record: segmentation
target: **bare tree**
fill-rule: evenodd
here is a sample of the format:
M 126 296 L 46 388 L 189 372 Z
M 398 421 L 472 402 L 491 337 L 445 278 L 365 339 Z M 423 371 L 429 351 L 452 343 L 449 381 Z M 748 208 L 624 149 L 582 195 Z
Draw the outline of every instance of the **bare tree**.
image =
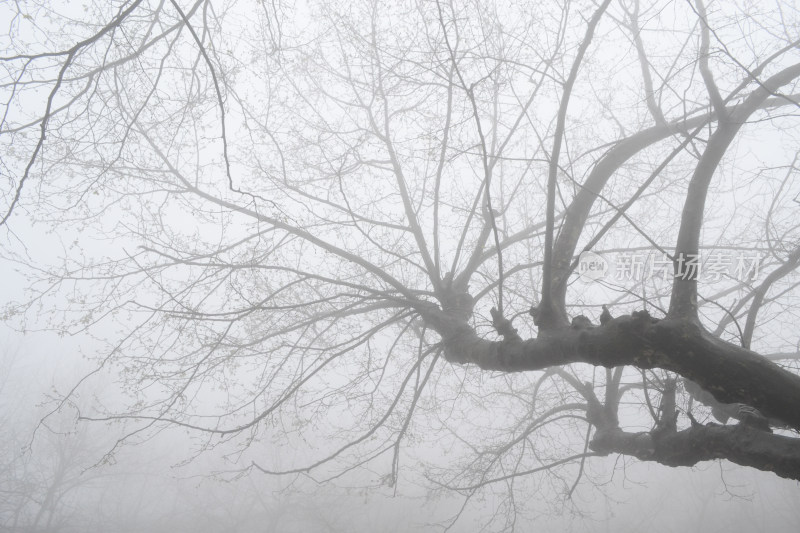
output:
M 788 1 L 763 10 L 730 2 L 624 0 L 512 3 L 459 2 L 256 4 L 169 1 L 99 3 L 79 14 L 22 2 L 7 7 L 3 83 L 4 257 L 31 275 L 30 298 L 6 309 L 22 321 L 47 315 L 50 327 L 70 333 L 95 330 L 108 342 L 97 372 L 113 371 L 132 394 L 129 406 L 85 418 L 128 420 L 135 435 L 174 425 L 199 432 L 207 446 L 241 446 L 265 438 L 296 449 L 296 460 L 278 463 L 256 456 L 242 468 L 331 479 L 366 465 L 384 473 L 383 483 L 396 486 L 404 462 L 421 462 L 431 483 L 471 495 L 501 486 L 511 521 L 517 494 L 553 488 L 570 494 L 597 455 L 621 454 L 676 467 L 720 459 L 800 480 L 800 377 L 797 373 L 798 198 L 797 159 L 798 8 Z M 615 262 L 603 277 L 579 275 L 590 250 Z M 45 250 L 33 244 L 30 222 L 55 228 Z M 413 444 L 421 444 L 436 457 L 420 458 Z
M 18 352 L 4 352 L 0 360 L 0 419 L 3 429 L 0 458 L 0 530 L 11 532 L 49 532 L 73 530 L 86 519 L 85 514 L 78 507 L 82 492 L 89 492 L 102 474 L 100 468 L 93 468 L 109 444 L 100 435 L 100 427 L 76 426 L 73 405 L 50 417 L 38 427 L 38 438 L 32 439 L 42 413 L 48 411 L 46 396 L 40 395 L 41 375 L 20 379 L 20 375 L 30 371 L 37 361 L 33 354 Z

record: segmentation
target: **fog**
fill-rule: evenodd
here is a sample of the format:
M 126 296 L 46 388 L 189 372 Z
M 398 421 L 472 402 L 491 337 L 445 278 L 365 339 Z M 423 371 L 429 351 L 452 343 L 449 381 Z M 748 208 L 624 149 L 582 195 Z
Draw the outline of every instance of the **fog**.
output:
M 800 180 L 796 179 L 800 157 L 800 8 L 793 2 L 683 0 L 441 1 L 129 0 L 45 3 L 21 0 L 0 5 L 0 532 L 376 532 L 443 531 L 707 532 L 797 531 L 800 526 Z
M 412 479 L 401 484 L 399 491 L 381 485 L 375 473 L 361 472 L 346 481 L 319 484 L 304 476 L 274 477 L 258 474 L 240 475 L 222 453 L 208 452 L 195 457 L 196 444 L 185 432 L 168 432 L 108 455 L 120 433 L 114 426 L 76 423 L 73 408 L 38 424 L 53 407 L 58 390 L 73 385 L 86 361 L 74 355 L 77 343 L 39 334 L 22 337 L 5 330 L 2 384 L 3 456 L 2 503 L 3 531 L 118 532 L 228 531 L 233 532 L 346 532 L 351 531 L 388 532 L 441 530 L 460 509 L 463 499 L 442 493 L 433 497 Z M 611 458 L 593 466 L 592 480 L 569 497 L 559 494 L 516 517 L 516 530 L 611 532 L 671 532 L 700 530 L 713 532 L 794 531 L 800 520 L 798 483 L 722 462 L 677 469 Z M 487 497 L 472 503 L 451 531 L 476 532 L 502 501 L 502 497 Z M 291 453 L 259 445 L 257 454 Z M 74 401 L 92 402 L 91 394 Z M 112 391 L 94 391 L 99 397 Z

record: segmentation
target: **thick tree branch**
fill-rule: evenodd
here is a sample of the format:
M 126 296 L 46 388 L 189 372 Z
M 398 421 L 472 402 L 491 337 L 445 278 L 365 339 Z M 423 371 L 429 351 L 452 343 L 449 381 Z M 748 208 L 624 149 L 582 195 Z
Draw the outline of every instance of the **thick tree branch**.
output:
M 605 0 L 597 9 L 590 20 L 583 40 L 579 48 L 564 86 L 559 107 L 549 168 L 547 191 L 546 221 L 544 258 L 542 280 L 542 299 L 534 318 L 538 326 L 543 329 L 550 329 L 564 326 L 568 322 L 563 302 L 552 298 L 554 283 L 553 267 L 555 208 L 556 185 L 559 168 L 559 159 L 566 119 L 566 115 L 573 86 L 577 77 L 578 71 L 586 51 L 592 41 L 595 29 L 611 0 Z
M 755 327 L 757 315 L 762 305 L 767 292 L 774 283 L 795 270 L 800 264 L 800 247 L 789 256 L 784 264 L 777 268 L 767 276 L 765 280 L 753 292 L 753 300 L 748 312 L 742 337 L 742 343 L 745 348 L 750 348 Z
M 629 159 L 644 149 L 677 133 L 691 130 L 714 120 L 715 114 L 705 113 L 694 117 L 675 120 L 664 126 L 655 126 L 638 132 L 615 143 L 596 164 L 566 211 L 565 220 L 554 246 L 553 259 L 553 295 L 556 305 L 564 306 L 568 279 L 571 272 L 571 263 L 581 234 L 592 207 L 600 192 L 614 173 Z M 790 104 L 796 105 L 797 95 L 766 98 L 757 109 L 766 109 Z M 738 104 L 732 104 L 726 108 L 730 111 L 737 108 Z
M 746 349 L 723 341 L 707 332 L 690 320 L 672 319 L 657 320 L 642 312 L 616 318 L 599 327 L 567 328 L 535 339 L 491 341 L 480 338 L 471 327 L 442 313 L 432 311 L 423 313 L 425 321 L 442 336 L 446 359 L 452 362 L 477 364 L 481 369 L 508 372 L 540 370 L 553 366 L 574 363 L 583 363 L 607 367 L 629 365 L 644 369 L 657 368 L 672 371 L 695 382 L 723 403 L 743 403 L 757 408 L 765 415 L 780 421 L 795 429 L 800 429 L 800 377 L 784 369 L 758 354 Z
M 726 459 L 737 464 L 775 473 L 782 477 L 800 480 L 800 440 L 793 438 L 761 431 L 741 424 L 724 426 L 715 424 L 701 425 L 697 424 L 681 431 L 632 433 L 616 428 L 599 430 L 590 444 L 590 449 L 601 454 L 619 453 L 632 456 L 644 461 L 652 461 L 672 467 L 683 466 L 692 466 L 704 461 L 719 459 Z
M 681 223 L 676 246 L 674 265 L 675 275 L 669 314 L 697 320 L 697 271 L 681 271 L 688 262 L 698 257 L 700 236 L 705 208 L 705 202 L 711 179 L 730 145 L 742 127 L 754 112 L 760 108 L 767 98 L 781 87 L 800 76 L 800 64 L 795 64 L 772 76 L 751 93 L 742 103 L 729 112 L 728 119 L 720 123 L 719 127 L 710 138 L 705 150 L 696 167 L 689 185 L 681 219 Z

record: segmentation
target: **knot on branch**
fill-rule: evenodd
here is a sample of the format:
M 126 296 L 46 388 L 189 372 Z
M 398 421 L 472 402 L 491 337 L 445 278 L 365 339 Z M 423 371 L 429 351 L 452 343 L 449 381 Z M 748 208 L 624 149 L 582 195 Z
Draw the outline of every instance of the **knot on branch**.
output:
M 652 326 L 660 322 L 660 320 L 651 316 L 647 310 L 633 311 L 629 318 L 623 316 L 624 320 L 619 321 L 620 328 L 626 331 L 630 334 L 640 335 L 646 331 Z
M 534 324 L 541 332 L 546 331 L 554 331 L 564 329 L 570 325 L 566 313 L 549 303 L 542 301 L 538 305 L 532 306 L 528 312 L 533 319 Z
M 662 394 L 661 401 L 659 408 L 660 414 L 653 431 L 654 434 L 659 434 L 669 432 L 673 433 L 677 431 L 677 424 L 678 412 L 676 408 L 676 379 L 668 379 L 665 384 Z
M 618 428 L 618 420 L 615 412 L 615 408 L 610 404 L 605 404 L 601 402 L 595 393 L 592 384 L 588 382 L 584 382 L 583 387 L 578 390 L 587 401 L 586 416 L 588 422 L 598 428 L 598 432 Z
M 613 317 L 610 312 L 607 306 L 603 304 L 602 308 L 602 312 L 599 318 L 600 324 L 604 325 L 613 320 Z
M 605 409 L 601 403 L 596 399 L 593 401 L 588 401 L 586 412 L 586 417 L 588 422 L 598 428 L 604 429 L 616 427 L 616 424 L 608 424 Z
M 454 317 L 463 320 L 467 320 L 472 314 L 475 302 L 473 296 L 467 292 L 458 292 L 450 290 L 445 292 L 441 299 L 442 310 Z
M 541 310 L 539 305 L 534 305 L 529 309 L 528 313 L 532 318 L 535 326 L 539 326 L 540 324 Z
M 572 329 L 588 329 L 594 327 L 590 319 L 583 315 L 578 315 L 572 319 L 571 324 Z
M 659 320 L 651 316 L 647 310 L 633 311 L 631 315 L 636 322 L 644 326 L 657 323 Z
M 515 327 L 514 329 L 511 319 L 507 319 L 495 308 L 493 307 L 489 310 L 492 317 L 492 324 L 499 335 L 503 336 L 504 340 L 522 340 Z
M 751 406 L 740 403 L 737 406 L 737 417 L 742 425 L 751 427 L 758 430 L 772 433 L 769 420 L 757 409 Z

